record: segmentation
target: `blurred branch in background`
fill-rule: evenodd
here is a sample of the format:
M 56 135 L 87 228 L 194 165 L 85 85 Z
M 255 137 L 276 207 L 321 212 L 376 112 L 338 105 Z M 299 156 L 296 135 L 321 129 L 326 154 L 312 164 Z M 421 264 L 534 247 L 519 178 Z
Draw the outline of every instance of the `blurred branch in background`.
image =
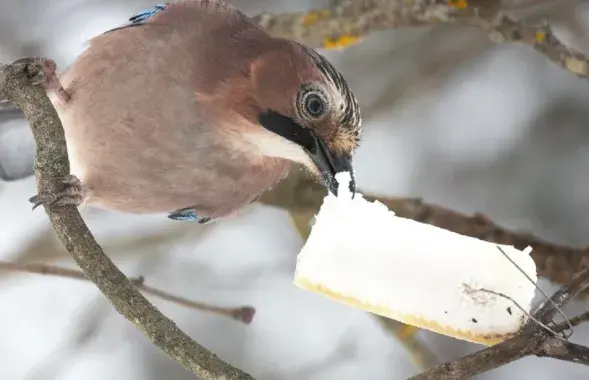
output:
M 576 326 L 582 323 L 589 322 L 589 311 L 587 311 L 577 316 L 570 319 L 569 322 L 571 326 Z
M 531 46 L 552 61 L 578 76 L 585 77 L 589 76 L 589 57 L 581 52 L 574 52 L 557 39 L 548 24 L 531 25 L 507 15 L 501 8 L 509 3 L 498 0 L 416 0 L 410 1 L 368 0 L 350 1 L 338 1 L 330 8 L 314 10 L 309 12 L 296 12 L 277 15 L 266 13 L 256 16 L 256 20 L 272 34 L 287 38 L 293 38 L 315 48 L 342 48 L 355 43 L 372 33 L 394 28 L 430 25 L 445 23 L 478 28 L 485 31 L 490 41 L 496 43 L 518 43 Z
M 143 292 L 160 298 L 167 301 L 204 312 L 208 312 L 227 317 L 250 325 L 255 313 L 255 309 L 249 306 L 235 307 L 231 308 L 227 307 L 221 307 L 199 302 L 189 300 L 147 285 L 143 276 L 128 278 L 131 283 L 138 289 Z M 15 272 L 34 273 L 38 274 L 55 276 L 79 280 L 88 280 L 81 271 L 62 267 L 38 263 L 13 263 L 0 260 L 0 270 Z

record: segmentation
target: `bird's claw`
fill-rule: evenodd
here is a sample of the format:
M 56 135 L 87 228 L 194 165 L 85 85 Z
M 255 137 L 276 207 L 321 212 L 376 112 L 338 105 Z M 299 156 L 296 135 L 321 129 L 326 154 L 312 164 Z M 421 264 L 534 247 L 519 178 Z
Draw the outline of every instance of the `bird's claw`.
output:
M 15 61 L 11 64 L 14 66 L 21 66 L 31 84 L 36 85 L 40 85 L 46 83 L 52 75 L 55 75 L 56 69 L 56 65 L 54 61 L 39 57 L 26 57 Z
M 22 70 L 33 85 L 39 85 L 49 92 L 55 92 L 63 103 L 67 103 L 70 99 L 69 95 L 62 86 L 58 78 L 57 71 L 57 66 L 54 60 L 41 57 L 25 57 L 13 62 L 12 66 L 22 66 Z
M 62 190 L 55 192 L 42 192 L 30 198 L 28 202 L 33 203 L 33 210 L 41 205 L 45 205 L 51 208 L 56 207 L 61 207 L 69 205 L 79 206 L 84 201 L 85 195 L 85 190 L 80 180 L 75 175 L 66 175 L 68 176 L 57 177 L 53 179 L 61 185 Z

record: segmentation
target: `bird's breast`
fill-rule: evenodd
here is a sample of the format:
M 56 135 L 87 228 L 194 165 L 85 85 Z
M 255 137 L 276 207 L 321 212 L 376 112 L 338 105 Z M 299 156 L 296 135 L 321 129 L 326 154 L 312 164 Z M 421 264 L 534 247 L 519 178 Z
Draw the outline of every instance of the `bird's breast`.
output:
M 265 157 L 235 147 L 229 139 L 242 132 L 226 128 L 203 114 L 203 107 L 195 98 L 195 85 L 191 81 L 194 65 L 188 52 L 189 44 L 175 35 L 157 40 L 144 40 L 137 31 L 128 31 L 125 42 L 115 34 L 108 34 L 97 39 L 59 79 L 72 98 L 67 104 L 60 104 L 55 95 L 50 96 L 63 124 L 70 161 L 70 172 L 77 176 L 89 191 L 88 205 L 130 213 L 165 213 L 192 206 L 203 216 L 217 217 L 225 215 L 256 199 L 266 190 L 276 185 L 289 172 L 290 162 L 281 158 Z

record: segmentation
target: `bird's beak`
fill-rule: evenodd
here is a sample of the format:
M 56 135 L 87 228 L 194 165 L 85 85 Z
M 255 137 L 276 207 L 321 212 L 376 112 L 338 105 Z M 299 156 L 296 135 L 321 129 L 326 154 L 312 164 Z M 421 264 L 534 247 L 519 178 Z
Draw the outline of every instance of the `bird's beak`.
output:
M 354 196 L 356 187 L 351 162 L 351 156 L 337 153 L 330 151 L 325 142 L 309 129 L 299 125 L 292 119 L 273 110 L 266 110 L 259 115 L 258 120 L 261 126 L 269 130 L 302 147 L 310 157 L 321 174 L 325 186 L 336 196 L 338 192 L 338 183 L 334 176 L 340 172 L 349 172 L 351 179 L 349 186 L 350 190 Z
M 338 193 L 338 183 L 335 177 L 336 174 L 340 172 L 349 172 L 350 174 L 351 180 L 349 184 L 349 188 L 353 195 L 355 194 L 356 186 L 352 167 L 351 156 L 330 151 L 323 140 L 314 135 L 315 145 L 313 150 L 308 150 L 307 152 L 321 174 L 324 184 L 336 197 Z

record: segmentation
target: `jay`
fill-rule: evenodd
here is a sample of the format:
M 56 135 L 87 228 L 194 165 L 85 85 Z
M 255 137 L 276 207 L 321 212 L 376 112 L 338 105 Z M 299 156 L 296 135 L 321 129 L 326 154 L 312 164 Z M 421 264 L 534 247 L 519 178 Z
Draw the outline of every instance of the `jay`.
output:
M 361 137 L 361 117 L 357 100 L 341 74 L 321 55 L 314 50 L 291 40 L 273 37 L 236 8 L 220 0 L 192 0 L 157 5 L 128 19 L 129 23 L 93 38 L 88 47 L 68 69 L 58 77 L 51 61 L 46 61 L 43 84 L 62 121 L 70 160 L 70 176 L 58 179 L 63 185 L 63 192 L 37 194 L 29 200 L 37 206 L 87 205 L 130 213 L 168 213 L 169 218 L 205 223 L 234 214 L 239 208 L 252 202 L 286 176 L 293 163 L 300 163 L 331 191 L 337 195 L 336 172 L 347 171 L 353 174 L 352 157 Z M 354 192 L 355 184 L 353 179 L 349 186 Z

